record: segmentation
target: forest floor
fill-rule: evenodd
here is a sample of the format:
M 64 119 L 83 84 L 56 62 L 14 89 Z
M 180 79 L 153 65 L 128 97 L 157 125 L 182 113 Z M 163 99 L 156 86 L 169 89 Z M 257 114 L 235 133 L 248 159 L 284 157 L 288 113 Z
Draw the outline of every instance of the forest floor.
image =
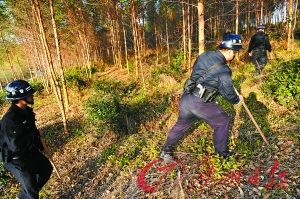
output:
M 130 99 L 126 105 L 126 113 L 137 113 L 138 116 L 126 115 L 118 124 L 126 128 L 125 132 L 103 127 L 108 123 L 94 123 L 89 118 L 86 102 L 93 97 L 101 97 L 102 93 L 97 92 L 94 82 L 99 81 L 127 85 L 137 80 L 128 76 L 125 70 L 115 69 L 108 72 L 98 72 L 93 75 L 90 85 L 83 89 L 74 88 L 69 91 L 70 107 L 68 113 L 69 134 L 63 134 L 59 110 L 54 98 L 45 94 L 36 96 L 35 111 L 37 115 L 38 127 L 44 131 L 44 136 L 52 153 L 52 157 L 61 175 L 60 180 L 53 171 L 52 177 L 41 192 L 41 198 L 59 199 L 88 198 L 94 199 L 99 198 L 264 198 L 300 198 L 300 150 L 299 135 L 300 131 L 299 110 L 289 110 L 264 97 L 261 87 L 271 67 L 276 65 L 277 60 L 273 59 L 267 66 L 262 75 L 254 76 L 254 68 L 252 64 L 239 62 L 232 65 L 234 81 L 237 87 L 245 98 L 246 102 L 271 145 L 265 144 L 241 105 L 233 106 L 219 99 L 222 106 L 233 119 L 230 146 L 237 153 L 229 159 L 224 159 L 214 154 L 212 140 L 212 129 L 203 122 L 197 123 L 175 150 L 179 160 L 176 164 L 158 163 L 148 169 L 144 167 L 158 158 L 159 152 L 169 130 L 176 121 L 178 113 L 178 103 L 183 83 L 188 74 L 184 74 L 179 80 L 165 74 L 156 75 L 155 84 L 146 84 L 147 91 L 141 94 L 136 87 L 126 94 L 126 99 Z M 0 195 L 4 198 L 14 198 L 19 188 L 16 181 L 12 179 L 6 186 L 6 191 Z M 146 73 L 146 79 L 154 78 L 152 72 Z

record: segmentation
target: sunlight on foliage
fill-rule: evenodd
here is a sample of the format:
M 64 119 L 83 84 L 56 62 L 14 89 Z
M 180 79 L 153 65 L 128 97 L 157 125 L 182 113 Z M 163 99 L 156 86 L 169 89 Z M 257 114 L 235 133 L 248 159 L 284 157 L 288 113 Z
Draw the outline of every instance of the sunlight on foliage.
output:
M 265 82 L 263 86 L 263 91 L 267 97 L 272 97 L 276 101 L 277 101 L 282 105 L 288 108 L 292 109 L 296 109 L 300 107 L 300 59 L 287 62 L 281 64 L 280 67 L 274 69 L 268 77 Z

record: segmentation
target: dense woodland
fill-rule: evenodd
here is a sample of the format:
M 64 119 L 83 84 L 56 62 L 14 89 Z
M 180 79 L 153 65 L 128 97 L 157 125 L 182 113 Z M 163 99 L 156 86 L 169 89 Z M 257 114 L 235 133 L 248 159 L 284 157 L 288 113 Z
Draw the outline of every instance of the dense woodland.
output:
M 113 0 L 0 0 L 0 103 L 3 114 L 9 105 L 5 100 L 5 85 L 15 79 L 25 79 L 30 81 L 37 91 L 35 107 L 38 125 L 44 132 L 43 138 L 48 143 L 52 157 L 61 172 L 62 180 L 56 178 L 55 173 L 41 194 L 41 198 L 224 198 L 295 198 L 300 196 L 299 150 L 300 116 L 300 40 L 299 0 Z M 137 177 L 141 169 L 149 162 L 157 157 L 166 134 L 176 121 L 178 109 L 178 101 L 184 81 L 189 75 L 195 59 L 202 51 L 215 49 L 227 32 L 241 34 L 243 39 L 243 48 L 232 65 L 234 84 L 243 95 L 248 106 L 270 142 L 270 146 L 265 145 L 242 106 L 234 107 L 220 98 L 220 103 L 233 118 L 230 146 L 236 149 L 238 154 L 227 162 L 214 155 L 212 145 L 212 130 L 206 123 L 198 123 L 177 150 L 184 153 L 182 159 L 189 170 L 181 179 L 176 172 L 167 176 L 168 183 L 161 184 L 155 193 L 144 192 L 137 184 Z M 254 65 L 249 61 L 247 50 L 250 39 L 259 24 L 266 25 L 273 51 L 268 55 L 270 60 L 262 75 L 254 76 Z M 0 166 L 0 198 L 14 198 L 19 188 L 15 180 Z M 226 183 L 219 179 L 226 179 L 227 174 L 242 168 L 244 180 Z M 214 165 L 215 173 L 206 175 L 207 184 L 197 177 L 199 170 L 209 171 L 210 165 Z M 274 168 L 277 159 L 281 165 L 275 176 L 275 185 L 271 184 L 270 168 Z M 261 169 L 258 183 L 249 184 L 249 180 L 257 168 Z M 285 171 L 287 175 L 286 187 L 276 187 Z M 211 164 L 205 163 L 205 155 L 209 154 Z

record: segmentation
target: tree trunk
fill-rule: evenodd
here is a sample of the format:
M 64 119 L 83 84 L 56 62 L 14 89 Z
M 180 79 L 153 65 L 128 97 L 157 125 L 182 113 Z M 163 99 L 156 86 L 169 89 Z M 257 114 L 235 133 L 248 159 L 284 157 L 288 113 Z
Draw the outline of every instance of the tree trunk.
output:
M 6 42 L 4 38 L 2 31 L 1 34 L 0 32 L 1 36 L 5 50 L 5 53 L 9 62 L 9 63 L 11 70 L 12 75 L 15 81 L 17 79 L 16 72 L 14 69 L 11 57 L 10 56 L 10 52 L 9 54 L 8 48 L 6 44 Z
M 29 71 L 30 77 L 33 81 L 33 75 L 31 67 L 31 63 L 29 61 L 28 57 L 26 53 L 24 53 L 24 54 L 26 58 L 27 66 Z
M 292 42 L 294 42 L 294 31 L 296 27 L 297 21 L 297 14 L 298 8 L 299 0 L 296 0 L 295 4 L 294 13 L 293 21 L 292 34 Z M 294 50 L 294 45 L 292 45 L 292 50 Z
M 255 26 L 257 27 L 259 23 L 260 18 L 258 8 L 259 10 L 259 6 L 258 3 L 260 2 L 256 1 L 255 4 Z
M 32 0 L 33 5 L 35 13 L 38 23 L 40 30 L 40 34 L 41 40 L 47 57 L 46 61 L 47 60 L 51 77 L 51 80 L 53 87 L 54 92 L 57 99 L 58 104 L 62 115 L 63 124 L 64 128 L 64 132 L 66 133 L 68 132 L 66 115 L 64 105 L 63 99 L 61 95 L 61 92 L 59 84 L 55 73 L 53 64 L 52 59 L 48 45 L 47 40 L 45 33 L 44 27 L 41 15 L 39 0 Z
M 169 42 L 168 27 L 168 17 L 166 17 L 165 28 L 166 34 L 167 48 L 167 52 L 168 64 L 169 66 L 171 62 L 170 57 L 170 47 Z
M 264 24 L 264 19 L 263 21 L 264 13 L 263 15 L 264 2 L 265 1 L 261 0 L 261 5 L 260 9 L 261 7 L 260 14 L 260 24 Z
M 139 55 L 138 48 L 138 43 L 137 38 L 138 40 L 137 36 L 138 37 L 136 24 L 135 11 L 134 1 L 132 0 L 130 0 L 130 4 L 131 8 L 130 7 L 131 13 L 131 23 L 132 27 L 133 41 L 134 39 L 133 44 L 134 50 L 135 64 L 136 72 L 136 76 L 138 76 L 139 72 L 139 68 L 138 53 Z
M 155 39 L 156 53 L 156 65 L 158 65 L 159 61 L 159 50 L 160 52 L 159 48 L 158 37 L 157 27 L 155 23 L 154 27 L 155 35 Z
M 129 74 L 130 71 L 129 70 L 128 54 L 127 44 L 126 31 L 124 25 L 124 23 L 122 23 L 123 31 L 124 43 L 125 57 L 126 63 L 127 73 Z
M 287 43 L 287 50 L 291 50 L 292 48 L 292 29 L 293 13 L 293 0 L 289 0 L 288 3 L 288 28 Z
M 236 13 L 235 28 L 235 34 L 238 34 L 239 32 L 239 0 L 236 0 Z
M 64 73 L 61 56 L 60 47 L 60 42 L 58 37 L 56 25 L 55 19 L 54 15 L 55 16 L 53 5 L 53 0 L 49 0 L 50 10 L 52 23 L 54 36 L 56 48 L 57 58 L 58 62 L 58 66 L 60 74 L 60 78 L 62 87 L 63 95 L 63 99 L 65 111 L 67 111 L 69 107 L 69 101 L 68 96 L 66 83 L 64 75 Z
M 185 67 L 186 65 L 186 53 L 187 55 L 186 50 L 186 21 L 185 6 L 185 0 L 182 0 L 182 33 L 183 37 L 182 38 L 183 48 L 184 62 Z
M 198 0 L 198 39 L 199 37 L 198 42 L 198 49 L 199 49 L 198 53 L 199 55 L 203 52 L 204 52 L 204 22 L 205 24 L 204 17 L 204 0 Z
M 38 41 L 38 36 L 35 35 L 39 34 L 39 28 L 37 24 L 37 18 L 36 20 L 35 14 L 34 7 L 32 7 L 32 13 L 31 17 L 27 9 L 26 10 L 27 17 L 29 18 L 32 18 L 33 23 L 31 23 L 31 30 L 32 28 L 31 35 L 33 43 L 34 52 L 35 56 L 34 55 L 36 61 L 35 62 L 35 67 L 36 71 L 41 71 L 43 78 L 42 76 L 43 85 L 45 89 L 48 94 L 50 93 L 49 88 L 47 70 L 47 65 L 46 67 L 44 60 L 43 62 L 43 57 L 44 57 L 42 52 L 40 54 L 39 52 L 38 45 L 36 41 L 37 39 Z M 40 50 L 42 51 L 42 49 Z M 40 41 L 41 43 L 41 40 Z M 41 45 L 42 47 L 42 44 Z
M 17 56 L 18 67 L 19 65 L 19 70 L 21 74 L 22 79 L 25 79 L 25 76 L 23 72 L 21 64 L 18 57 Z
M 250 0 L 247 0 L 246 16 L 246 23 L 247 29 L 246 33 L 249 34 L 250 32 L 250 15 L 251 17 L 250 10 Z
M 192 46 L 191 41 L 191 20 L 190 11 L 190 7 L 189 3 L 190 1 L 188 0 L 187 18 L 188 32 L 188 63 L 189 73 L 191 70 L 191 46 L 192 48 L 191 44 Z

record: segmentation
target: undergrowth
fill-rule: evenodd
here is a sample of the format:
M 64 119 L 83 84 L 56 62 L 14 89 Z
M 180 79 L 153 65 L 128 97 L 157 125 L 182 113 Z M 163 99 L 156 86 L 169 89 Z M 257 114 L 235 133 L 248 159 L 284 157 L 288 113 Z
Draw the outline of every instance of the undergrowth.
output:
M 264 83 L 263 88 L 266 97 L 270 97 L 285 107 L 294 110 L 300 108 L 300 59 L 294 60 L 282 63 L 278 68 L 274 67 L 270 74 Z

